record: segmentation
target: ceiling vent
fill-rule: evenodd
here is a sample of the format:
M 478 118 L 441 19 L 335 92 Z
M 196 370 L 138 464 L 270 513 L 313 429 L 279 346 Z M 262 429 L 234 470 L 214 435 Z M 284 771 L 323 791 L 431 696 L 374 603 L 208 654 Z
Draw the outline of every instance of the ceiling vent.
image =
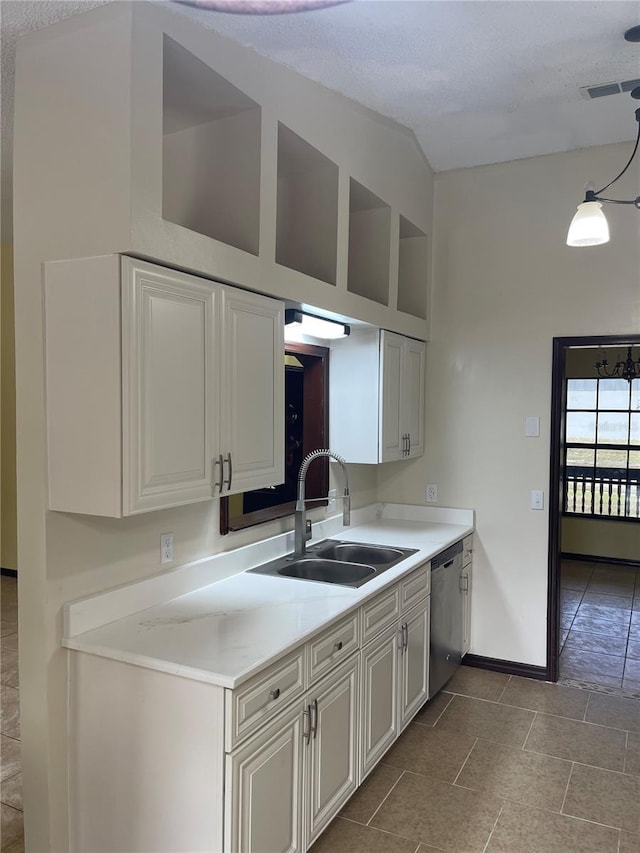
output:
M 620 82 L 613 82 L 588 86 L 580 87 L 581 96 L 587 99 L 594 99 L 620 93 L 629 92 L 640 85 L 640 79 L 632 79 Z

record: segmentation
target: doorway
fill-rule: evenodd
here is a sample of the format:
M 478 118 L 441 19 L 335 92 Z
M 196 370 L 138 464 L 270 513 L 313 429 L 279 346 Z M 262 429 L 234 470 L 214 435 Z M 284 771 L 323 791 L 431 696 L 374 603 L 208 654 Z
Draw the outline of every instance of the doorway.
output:
M 640 345 L 640 335 L 554 338 L 552 379 L 547 672 L 549 680 L 640 696 L 640 448 L 640 381 L 608 376 L 615 362 L 626 359 L 628 347 Z M 608 372 L 596 370 L 596 361 L 609 360 Z

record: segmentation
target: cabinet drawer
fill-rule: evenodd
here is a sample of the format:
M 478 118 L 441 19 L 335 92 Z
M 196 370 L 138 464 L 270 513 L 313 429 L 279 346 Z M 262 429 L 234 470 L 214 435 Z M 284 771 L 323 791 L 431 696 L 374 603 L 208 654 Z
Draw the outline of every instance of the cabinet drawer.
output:
M 226 723 L 225 728 L 225 749 L 230 752 L 238 742 L 254 731 L 263 723 L 275 715 L 293 699 L 303 693 L 305 687 L 304 680 L 304 649 L 300 648 L 293 654 L 275 664 L 267 670 L 259 674 L 235 690 L 227 690 L 225 697 Z
M 472 558 L 473 544 L 473 533 L 463 538 L 463 566 L 467 565 L 471 562 Z
M 400 606 L 402 611 L 404 611 L 412 606 L 428 595 L 430 588 L 430 564 L 428 563 L 413 571 L 405 580 L 401 581 L 400 590 Z
M 342 621 L 307 644 L 309 686 L 328 671 L 345 659 L 358 648 L 358 612 Z
M 400 610 L 400 584 L 395 584 L 392 588 L 383 592 L 372 601 L 361 608 L 362 614 L 362 646 L 393 622 L 397 620 Z

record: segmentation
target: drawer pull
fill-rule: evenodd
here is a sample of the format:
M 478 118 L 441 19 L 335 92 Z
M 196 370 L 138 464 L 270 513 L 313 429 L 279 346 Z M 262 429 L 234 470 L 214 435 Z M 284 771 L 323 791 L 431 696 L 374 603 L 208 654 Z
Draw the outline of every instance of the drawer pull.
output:
M 343 642 L 341 641 L 339 641 L 334 644 L 334 651 L 340 651 L 343 647 Z
M 270 691 L 269 695 L 271 700 L 276 700 L 280 695 L 280 688 L 276 688 L 275 690 Z

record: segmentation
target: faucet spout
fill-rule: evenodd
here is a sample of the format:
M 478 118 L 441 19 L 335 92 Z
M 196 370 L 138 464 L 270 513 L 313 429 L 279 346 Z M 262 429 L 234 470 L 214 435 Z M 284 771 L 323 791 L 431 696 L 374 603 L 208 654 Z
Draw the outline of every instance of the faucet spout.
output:
M 306 475 L 311 462 L 318 458 L 325 457 L 330 458 L 339 463 L 344 474 L 345 485 L 343 495 L 343 526 L 350 526 L 350 496 L 347 467 L 344 458 L 328 449 L 319 449 L 310 453 L 304 458 L 299 471 L 297 485 L 297 500 L 295 510 L 295 556 L 304 556 L 306 549 L 306 541 L 311 537 L 311 533 L 307 531 L 305 489 Z

